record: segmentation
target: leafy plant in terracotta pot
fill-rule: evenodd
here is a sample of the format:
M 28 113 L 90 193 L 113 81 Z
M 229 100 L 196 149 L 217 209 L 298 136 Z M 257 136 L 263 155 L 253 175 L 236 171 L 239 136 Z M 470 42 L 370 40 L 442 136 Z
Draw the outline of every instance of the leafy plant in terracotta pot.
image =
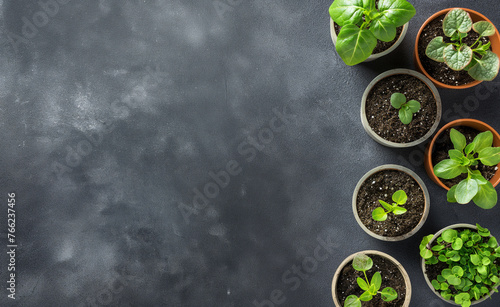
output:
M 429 78 L 438 87 L 454 89 L 461 89 L 475 86 L 481 82 L 494 79 L 499 72 L 500 36 L 498 31 L 491 21 L 483 15 L 473 10 L 465 8 L 450 8 L 438 12 L 434 14 L 424 22 L 417 35 L 415 45 L 414 57 L 416 68 Z
M 407 23 L 415 14 L 415 9 L 410 3 L 405 0 L 385 0 L 376 2 L 376 0 L 335 0 L 329 8 L 329 12 L 332 20 L 341 27 L 340 31 L 336 40 L 336 50 L 344 62 L 350 66 L 358 64 L 366 60 L 371 55 L 377 44 L 377 41 L 389 42 L 395 39 L 397 31 L 397 27 L 400 27 Z
M 496 191 L 491 182 L 485 179 L 479 170 L 472 168 L 480 162 L 484 165 L 489 166 L 494 166 L 500 163 L 500 147 L 492 147 L 493 141 L 493 135 L 491 131 L 480 132 L 469 145 L 464 135 L 457 130 L 452 128 L 450 132 L 450 137 L 455 149 L 449 150 L 449 159 L 445 159 L 434 166 L 434 172 L 437 177 L 445 179 L 452 179 L 464 173 L 467 174 L 467 178 L 463 179 L 460 183 L 451 187 L 447 194 L 448 201 L 463 204 L 467 204 L 472 200 L 476 205 L 484 209 L 490 209 L 496 205 L 498 197 Z
M 495 237 L 491 236 L 490 231 L 477 224 L 475 226 L 467 224 L 457 224 L 445 228 L 434 235 L 425 236 L 421 242 L 419 248 L 422 259 L 422 269 L 427 283 L 439 297 L 448 302 L 457 304 L 466 307 L 484 300 L 494 292 L 498 292 L 497 288 L 500 283 L 500 248 Z
M 448 201 L 463 204 L 472 201 L 481 208 L 490 209 L 497 203 L 497 194 L 495 188 L 500 182 L 500 173 L 498 169 L 500 165 L 500 135 L 490 126 L 483 122 L 473 119 L 460 119 L 444 125 L 433 138 L 426 150 L 424 164 L 427 173 L 432 180 L 442 187 L 448 190 L 447 197 Z
M 445 42 L 443 36 L 438 36 L 431 40 L 426 49 L 426 55 L 433 60 L 439 62 L 444 62 L 450 68 L 456 71 L 465 70 L 474 79 L 480 81 L 490 81 L 494 79 L 498 73 L 500 67 L 498 56 L 491 51 L 491 42 L 483 43 L 481 38 L 494 35 L 496 31 L 495 27 L 488 21 L 480 21 L 473 23 L 469 13 L 461 9 L 457 8 L 449 11 L 443 19 L 443 32 L 450 42 Z M 477 39 L 469 46 L 463 39 L 469 35 L 471 29 L 479 35 Z

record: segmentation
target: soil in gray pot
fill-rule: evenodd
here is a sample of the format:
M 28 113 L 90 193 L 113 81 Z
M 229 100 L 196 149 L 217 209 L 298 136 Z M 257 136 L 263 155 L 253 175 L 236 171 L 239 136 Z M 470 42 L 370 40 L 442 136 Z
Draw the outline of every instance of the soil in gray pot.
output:
M 397 266 L 387 259 L 376 255 L 367 254 L 372 258 L 374 264 L 372 268 L 366 272 L 370 281 L 375 272 L 380 272 L 382 277 L 382 285 L 380 291 L 386 287 L 392 287 L 398 294 L 398 298 L 390 302 L 386 302 L 382 300 L 380 295 L 375 296 L 370 302 L 362 302 L 362 307 L 390 307 L 403 306 L 406 295 L 406 287 L 404 278 Z M 356 271 L 352 266 L 352 260 L 342 269 L 337 282 L 336 292 L 341 305 L 343 305 L 346 298 L 350 295 L 356 295 L 359 297 L 364 292 L 358 285 L 356 281 L 358 276 L 364 279 L 363 272 Z
M 418 224 L 422 218 L 425 208 L 425 198 L 424 193 L 417 181 L 412 177 L 406 173 L 398 170 L 382 170 L 368 177 L 360 187 L 357 197 L 357 212 L 361 221 L 369 230 L 378 235 L 392 237 L 404 235 L 414 229 Z M 382 207 L 379 201 L 380 199 L 392 205 L 392 195 L 398 190 L 404 190 L 408 198 L 406 204 L 401 206 L 407 209 L 406 213 L 399 215 L 395 215 L 391 212 L 385 221 L 375 221 L 372 217 L 372 212 L 375 208 Z
M 422 138 L 432 127 L 436 119 L 438 110 L 437 109 L 436 101 L 432 92 L 424 82 L 413 76 L 405 74 L 395 74 L 387 77 L 376 83 L 370 91 L 366 99 L 365 110 L 368 123 L 372 130 L 383 139 L 397 143 L 408 143 Z M 414 114 L 412 121 L 407 125 L 403 124 L 399 118 L 399 110 L 392 106 L 390 100 L 391 97 L 395 92 L 404 94 L 407 100 L 416 100 L 421 104 L 421 108 L 418 112 Z

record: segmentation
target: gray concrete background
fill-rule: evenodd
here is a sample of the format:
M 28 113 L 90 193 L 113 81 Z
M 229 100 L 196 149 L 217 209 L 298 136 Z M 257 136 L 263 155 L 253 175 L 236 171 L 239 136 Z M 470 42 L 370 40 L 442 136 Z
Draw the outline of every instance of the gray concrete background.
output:
M 489 211 L 446 203 L 445 192 L 432 183 L 423 170 L 421 149 L 395 150 L 377 145 L 364 131 L 358 114 L 363 88 L 378 74 L 391 68 L 413 68 L 413 43 L 419 27 L 434 11 L 453 6 L 471 7 L 487 15 L 499 27 L 498 1 L 413 1 L 417 11 L 404 42 L 392 55 L 372 63 L 347 68 L 335 52 L 329 34 L 328 1 L 194 0 L 142 1 L 62 1 L 44 11 L 37 1 L 1 1 L 0 96 L 0 146 L 1 214 L 0 275 L 4 286 L 7 275 L 6 218 L 8 192 L 16 192 L 17 280 L 17 301 L 7 299 L 8 292 L 2 286 L 0 306 L 253 306 L 278 294 L 285 302 L 280 306 L 332 306 L 330 283 L 337 266 L 349 253 L 372 248 L 394 255 L 408 271 L 413 285 L 412 306 L 445 306 L 426 286 L 419 266 L 418 245 L 421 237 L 457 222 L 479 223 L 500 237 L 499 206 Z M 366 235 L 356 223 L 351 211 L 351 196 L 357 180 L 372 167 L 392 162 L 414 169 L 428 185 L 432 200 L 430 215 L 423 229 L 413 238 L 399 243 L 380 242 Z M 441 125 L 453 119 L 467 116 L 485 121 L 500 131 L 499 78 L 492 82 L 464 91 L 441 90 L 444 116 Z M 210 174 L 226 169 L 233 173 L 218 191 Z M 202 191 L 206 186 L 213 199 L 195 198 L 194 188 Z M 480 306 L 500 306 L 499 294 Z M 271 137 L 269 127 L 277 128 Z

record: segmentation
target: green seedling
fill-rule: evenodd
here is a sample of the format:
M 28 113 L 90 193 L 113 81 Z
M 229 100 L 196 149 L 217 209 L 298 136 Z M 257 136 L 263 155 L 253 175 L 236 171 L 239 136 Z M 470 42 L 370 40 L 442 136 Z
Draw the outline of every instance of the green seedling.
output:
M 414 100 L 406 101 L 406 96 L 401 93 L 393 93 L 390 100 L 392 105 L 395 109 L 399 109 L 399 117 L 402 123 L 406 125 L 410 123 L 413 118 L 413 114 L 419 111 L 421 107 L 421 105 L 418 101 Z
M 439 36 L 430 41 L 425 52 L 428 57 L 437 62 L 444 62 L 451 69 L 457 71 L 466 70 L 470 76 L 476 80 L 485 81 L 490 81 L 494 79 L 498 73 L 500 65 L 498 56 L 491 51 L 491 42 L 484 44 L 481 40 L 482 37 L 491 36 L 495 34 L 495 27 L 490 23 L 486 21 L 479 21 L 474 24 L 468 12 L 461 9 L 453 9 L 448 12 L 443 20 L 443 30 L 445 35 L 450 38 L 451 42 L 449 43 L 444 42 L 443 36 Z M 462 41 L 468 34 L 472 30 L 479 34 L 478 38 L 470 47 Z
M 461 204 L 467 204 L 472 200 L 476 205 L 484 209 L 491 209 L 496 205 L 498 196 L 496 191 L 491 182 L 485 179 L 479 170 L 472 168 L 478 165 L 479 161 L 484 165 L 490 166 L 494 166 L 500 163 L 500 147 L 492 147 L 493 141 L 493 135 L 489 130 L 478 134 L 470 144 L 466 144 L 466 139 L 464 135 L 455 129 L 451 129 L 450 136 L 454 149 L 448 151 L 450 159 L 445 159 L 434 166 L 434 172 L 437 177 L 444 179 L 451 179 L 457 177 L 463 173 L 467 173 L 467 178 L 463 180 L 458 184 L 453 186 L 447 193 L 447 198 L 449 202 L 457 202 Z
M 372 218 L 377 221 L 385 221 L 389 213 L 394 213 L 395 215 L 399 215 L 404 214 L 408 210 L 405 208 L 399 206 L 404 205 L 407 201 L 407 197 L 406 193 L 402 190 L 398 190 L 392 195 L 392 199 L 394 202 L 392 205 L 380 199 L 379 202 L 383 207 L 378 207 L 372 211 Z M 389 211 L 386 212 L 384 208 Z
M 434 236 L 430 235 L 423 238 L 419 247 L 421 256 L 427 265 L 435 265 L 442 262 L 447 264 L 447 268 L 443 269 L 436 279 L 432 280 L 431 283 L 435 290 L 444 298 L 448 300 L 452 300 L 463 307 L 470 307 L 472 300 L 478 300 L 487 295 L 492 291 L 499 292 L 496 288 L 500 282 L 500 267 L 499 263 L 500 253 L 500 248 L 495 237 L 491 236 L 489 230 L 476 224 L 477 230 L 468 229 L 462 230 L 448 229 L 441 234 L 432 245 L 429 244 Z
M 379 1 L 377 5 L 375 0 L 335 0 L 329 8 L 330 15 L 334 22 L 341 27 L 336 44 L 336 50 L 344 62 L 350 66 L 360 63 L 367 59 L 372 53 L 377 44 L 377 40 L 389 42 L 395 39 L 396 35 L 396 28 L 402 26 L 410 20 L 415 14 L 415 9 L 410 3 L 405 0 L 389 0 Z
M 354 257 L 352 265 L 355 270 L 363 272 L 364 276 L 364 279 L 359 277 L 357 279 L 358 286 L 365 291 L 358 297 L 355 295 L 349 295 L 344 302 L 344 307 L 361 307 L 361 301 L 371 301 L 376 294 L 381 294 L 382 300 L 389 302 L 397 299 L 398 295 L 396 291 L 392 287 L 387 287 L 380 291 L 382 281 L 381 272 L 375 272 L 370 281 L 368 278 L 366 272 L 372 268 L 373 264 L 373 260 L 368 256 L 364 254 L 358 254 Z

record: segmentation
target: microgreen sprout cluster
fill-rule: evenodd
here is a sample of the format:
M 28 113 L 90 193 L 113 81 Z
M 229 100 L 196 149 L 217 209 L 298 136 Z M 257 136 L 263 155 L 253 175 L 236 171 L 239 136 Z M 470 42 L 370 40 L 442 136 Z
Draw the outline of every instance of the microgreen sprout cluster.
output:
M 372 218 L 377 221 L 386 221 L 388 214 L 392 212 L 393 214 L 398 215 L 404 214 L 407 210 L 405 207 L 399 207 L 407 202 L 407 196 L 404 190 L 398 190 L 392 195 L 392 199 L 394 202 L 392 205 L 380 199 L 379 202 L 383 207 L 378 207 L 372 211 Z
M 419 111 L 421 107 L 421 105 L 418 101 L 414 100 L 407 101 L 406 96 L 401 93 L 393 93 L 390 98 L 391 104 L 395 109 L 399 109 L 399 117 L 402 123 L 406 125 L 410 123 L 413 118 L 413 114 Z
M 364 276 L 364 279 L 359 277 L 357 279 L 358 286 L 365 292 L 358 297 L 355 295 L 349 295 L 344 302 L 344 307 L 361 307 L 361 301 L 371 301 L 376 294 L 381 294 L 382 300 L 389 302 L 397 299 L 398 295 L 396 291 L 392 287 L 387 287 L 380 291 L 382 281 L 381 272 L 375 272 L 370 281 L 366 273 L 366 272 L 372 268 L 373 264 L 373 260 L 368 256 L 361 253 L 354 257 L 352 265 L 355 270 L 363 272 Z
M 465 136 L 455 129 L 451 129 L 450 136 L 454 149 L 448 151 L 450 159 L 445 159 L 434 166 L 434 172 L 437 177 L 444 179 L 451 179 L 457 177 L 463 173 L 467 173 L 467 178 L 455 185 L 448 191 L 447 196 L 449 202 L 457 202 L 461 204 L 467 204 L 472 200 L 476 205 L 484 209 L 490 209 L 496 205 L 498 197 L 496 191 L 491 182 L 485 179 L 479 170 L 473 169 L 480 161 L 483 165 L 492 166 L 497 165 L 500 161 L 500 147 L 492 147 L 493 141 L 493 135 L 489 130 L 478 134 L 471 143 L 467 145 Z
M 500 253 L 500 248 L 495 237 L 491 236 L 489 230 L 476 224 L 478 230 L 468 229 L 450 229 L 446 230 L 435 240 L 435 244 L 429 244 L 435 235 L 425 236 L 420 245 L 420 256 L 424 258 L 427 265 L 435 265 L 440 262 L 448 264 L 436 278 L 431 281 L 433 287 L 444 298 L 448 300 L 452 300 L 463 307 L 469 307 L 472 300 L 478 300 L 487 295 L 492 291 L 499 292 L 496 288 L 499 284 L 500 280 L 500 267 L 499 263 Z
M 468 12 L 461 9 L 453 9 L 448 12 L 443 20 L 443 32 L 452 42 L 446 44 L 442 36 L 435 37 L 428 45 L 426 49 L 426 55 L 433 60 L 439 62 L 444 62 L 451 69 L 457 71 L 464 70 L 468 72 L 470 76 L 476 80 L 492 81 L 498 73 L 499 69 L 499 59 L 497 55 L 490 50 L 491 45 L 490 41 L 484 45 L 480 38 L 495 35 L 495 27 L 490 23 L 486 21 L 479 21 L 474 24 Z M 480 35 L 478 39 L 470 46 L 463 42 L 463 38 L 467 37 L 471 29 Z

